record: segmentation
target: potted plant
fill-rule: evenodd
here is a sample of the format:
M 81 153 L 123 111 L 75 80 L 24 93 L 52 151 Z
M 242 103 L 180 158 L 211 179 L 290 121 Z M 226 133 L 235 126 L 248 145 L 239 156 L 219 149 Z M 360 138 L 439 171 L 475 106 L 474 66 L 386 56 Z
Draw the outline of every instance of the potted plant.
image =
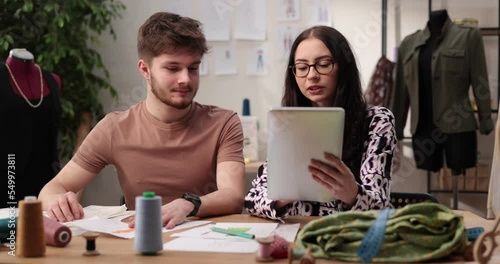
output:
M 0 0 L 0 55 L 0 60 L 5 61 L 8 55 L 9 50 L 13 48 L 26 48 L 34 54 L 36 63 L 43 69 L 56 73 L 61 77 L 63 86 L 61 91 L 62 119 L 59 136 L 60 141 L 59 150 L 61 160 L 66 160 L 71 157 L 78 142 L 78 133 L 84 136 L 91 127 L 92 121 L 98 120 L 104 116 L 103 109 L 99 98 L 101 92 L 106 91 L 116 98 L 116 92 L 110 84 L 109 73 L 102 63 L 101 56 L 91 47 L 99 44 L 99 35 L 105 31 L 116 37 L 110 22 L 120 16 L 120 12 L 126 8 L 121 2 L 112 0 L 56 0 L 36 1 Z

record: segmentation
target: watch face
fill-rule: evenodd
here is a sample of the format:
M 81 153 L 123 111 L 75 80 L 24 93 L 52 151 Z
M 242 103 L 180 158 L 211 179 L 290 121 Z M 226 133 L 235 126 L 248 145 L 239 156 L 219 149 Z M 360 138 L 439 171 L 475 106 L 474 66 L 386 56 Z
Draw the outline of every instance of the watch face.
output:
M 189 193 L 185 193 L 184 196 L 185 199 L 192 201 L 200 201 L 199 197 L 193 194 Z
M 194 205 L 195 203 L 195 207 L 199 206 L 201 204 L 201 200 L 200 199 L 197 195 L 189 193 L 185 193 L 184 195 L 183 193 L 183 198 L 193 203 Z

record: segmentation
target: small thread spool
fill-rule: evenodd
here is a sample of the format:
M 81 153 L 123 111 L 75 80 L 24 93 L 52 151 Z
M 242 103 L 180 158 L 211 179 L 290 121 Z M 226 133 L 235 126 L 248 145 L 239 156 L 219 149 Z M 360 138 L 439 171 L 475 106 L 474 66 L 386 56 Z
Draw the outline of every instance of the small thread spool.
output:
M 250 116 L 250 103 L 249 99 L 245 98 L 243 101 L 243 108 L 242 115 L 245 116 Z
M 258 251 L 257 249 L 256 261 L 261 262 L 271 262 L 274 260 L 271 256 L 271 244 L 273 243 L 274 239 L 273 237 L 266 237 L 264 238 L 257 238 L 256 240 L 259 244 Z
M 313 264 L 315 263 L 315 259 L 312 255 L 311 252 L 311 248 L 312 247 L 308 246 L 305 253 L 300 259 L 300 264 Z
M 17 250 L 16 255 L 23 257 L 41 257 L 45 255 L 45 238 L 42 205 L 41 201 L 38 201 L 36 196 L 26 196 L 25 199 L 20 201 L 18 206 L 19 208 L 19 212 L 16 238 Z
M 292 261 L 296 259 L 300 259 L 305 255 L 305 251 L 296 249 L 295 247 L 296 247 L 294 243 L 290 243 L 289 245 L 288 252 L 288 263 L 290 264 L 294 262 Z
M 142 196 L 136 197 L 136 206 L 135 229 L 134 249 L 144 255 L 157 255 L 163 248 L 162 222 L 161 217 L 161 197 L 155 196 L 155 192 L 144 192 Z
M 45 237 L 46 244 L 51 246 L 62 247 L 66 246 L 71 240 L 72 236 L 71 230 L 66 226 L 58 222 L 43 216 L 44 223 Z
M 96 250 L 96 240 L 99 235 L 98 233 L 92 232 L 87 232 L 81 235 L 83 236 L 83 237 L 86 241 L 86 251 L 81 255 L 85 256 L 96 256 L 101 254 Z

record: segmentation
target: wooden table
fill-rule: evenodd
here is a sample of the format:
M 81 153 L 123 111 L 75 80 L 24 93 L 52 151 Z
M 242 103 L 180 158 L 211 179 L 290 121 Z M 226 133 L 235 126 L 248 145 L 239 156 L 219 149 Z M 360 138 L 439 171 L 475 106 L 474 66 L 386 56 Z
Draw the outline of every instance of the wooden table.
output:
M 85 249 L 85 239 L 81 237 L 74 237 L 68 246 L 61 248 L 47 246 L 46 251 L 46 256 L 42 258 L 22 258 L 9 256 L 7 247 L 0 250 L 0 263 L 79 263 L 111 263 L 115 264 L 136 263 L 215 263 L 219 264 L 224 263 L 236 263 L 240 264 L 249 263 L 256 263 L 254 254 L 218 253 L 194 252 L 186 252 L 162 251 L 158 256 L 143 256 L 137 253 L 133 249 L 133 239 L 128 240 L 102 235 L 96 241 L 96 249 L 100 252 L 100 256 L 88 257 L 81 256 Z M 493 220 L 487 220 L 467 211 L 455 211 L 464 217 L 466 227 L 473 227 L 482 226 L 487 230 L 491 229 L 494 222 Z M 211 218 L 207 219 L 216 222 L 271 222 L 264 219 L 242 214 Z M 317 217 L 291 217 L 285 221 L 288 223 L 300 223 L 302 227 L 305 223 Z M 346 263 L 342 262 L 329 261 L 320 259 L 315 263 Z M 164 235 L 164 243 L 172 240 L 169 232 Z M 288 263 L 286 259 L 281 260 L 276 260 L 272 263 Z M 500 256 L 500 251 L 498 248 L 495 254 Z M 463 263 L 462 259 L 456 263 Z M 300 263 L 297 259 L 294 263 Z

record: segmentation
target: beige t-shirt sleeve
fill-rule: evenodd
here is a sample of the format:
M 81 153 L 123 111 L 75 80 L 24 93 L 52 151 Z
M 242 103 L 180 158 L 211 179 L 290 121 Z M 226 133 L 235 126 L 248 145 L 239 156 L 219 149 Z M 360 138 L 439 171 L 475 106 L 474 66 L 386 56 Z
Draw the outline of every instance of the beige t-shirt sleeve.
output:
M 244 141 L 242 125 L 240 120 L 236 113 L 232 113 L 225 125 L 221 133 L 218 151 L 217 156 L 217 163 L 228 161 L 236 161 L 244 163 L 243 152 L 243 139 Z
M 113 114 L 109 114 L 101 120 L 91 131 L 87 136 L 71 160 L 73 161 L 83 168 L 91 172 L 98 173 L 108 164 L 112 163 L 111 156 L 111 139 L 113 123 L 112 118 Z

